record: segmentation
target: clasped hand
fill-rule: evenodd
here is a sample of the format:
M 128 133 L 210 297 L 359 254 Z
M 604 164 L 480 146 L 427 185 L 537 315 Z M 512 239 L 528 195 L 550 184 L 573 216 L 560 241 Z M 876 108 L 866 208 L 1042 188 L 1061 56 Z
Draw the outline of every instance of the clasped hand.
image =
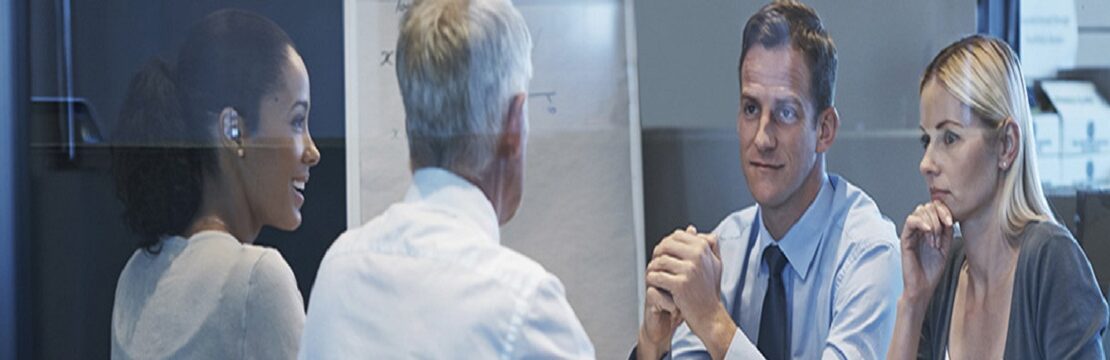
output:
M 722 268 L 717 237 L 711 234 L 699 234 L 692 225 L 685 230 L 677 230 L 662 240 L 655 248 L 646 272 L 646 295 L 644 325 L 641 331 L 641 346 L 648 342 L 659 351 L 668 351 L 670 341 L 676 327 L 685 321 L 695 334 L 707 332 L 714 318 L 723 308 L 720 299 L 720 285 Z

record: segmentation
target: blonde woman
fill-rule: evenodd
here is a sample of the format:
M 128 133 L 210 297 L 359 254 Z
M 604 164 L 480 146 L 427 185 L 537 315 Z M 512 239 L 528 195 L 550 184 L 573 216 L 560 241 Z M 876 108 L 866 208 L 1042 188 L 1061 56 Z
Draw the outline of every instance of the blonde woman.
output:
M 1107 326 L 1107 305 L 1101 294 L 1086 256 L 1066 229 L 1054 221 L 1040 186 L 1025 86 L 1016 55 L 1003 41 L 977 34 L 958 41 L 941 51 L 927 68 L 921 83 L 920 123 L 924 153 L 919 168 L 928 185 L 932 200 L 917 207 L 906 219 L 901 235 L 904 292 L 899 300 L 895 331 L 890 347 L 889 359 L 1024 359 L 1104 359 L 1101 337 Z

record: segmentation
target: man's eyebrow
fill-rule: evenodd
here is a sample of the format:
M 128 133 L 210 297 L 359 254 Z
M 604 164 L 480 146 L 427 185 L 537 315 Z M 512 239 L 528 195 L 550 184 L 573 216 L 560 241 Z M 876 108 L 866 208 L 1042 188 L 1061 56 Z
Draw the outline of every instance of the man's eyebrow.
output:
M 786 104 L 793 105 L 799 108 L 803 107 L 800 99 L 796 96 L 791 95 L 789 96 L 775 99 L 775 105 L 781 105 Z

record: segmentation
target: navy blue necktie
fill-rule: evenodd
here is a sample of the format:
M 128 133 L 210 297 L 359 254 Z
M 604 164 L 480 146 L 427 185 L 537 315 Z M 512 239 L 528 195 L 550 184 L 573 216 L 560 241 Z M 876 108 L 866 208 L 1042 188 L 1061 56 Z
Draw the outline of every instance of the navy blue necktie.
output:
M 759 334 L 757 348 L 768 360 L 775 360 L 788 359 L 790 352 L 790 340 L 789 327 L 787 321 L 787 301 L 782 273 L 788 261 L 778 246 L 769 246 L 764 250 L 763 257 L 764 262 L 768 265 L 770 272 L 768 285 L 762 308 Z

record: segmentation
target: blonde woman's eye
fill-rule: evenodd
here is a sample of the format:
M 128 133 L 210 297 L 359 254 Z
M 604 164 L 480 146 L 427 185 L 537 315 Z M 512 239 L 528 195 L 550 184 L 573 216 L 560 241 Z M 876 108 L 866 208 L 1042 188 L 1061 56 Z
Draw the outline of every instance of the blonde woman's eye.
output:
M 950 145 L 957 141 L 960 137 L 954 133 L 950 131 L 946 131 L 944 135 L 944 141 L 946 145 Z
M 923 148 L 927 148 L 930 142 L 930 139 L 928 135 L 924 134 L 920 136 L 920 141 Z

